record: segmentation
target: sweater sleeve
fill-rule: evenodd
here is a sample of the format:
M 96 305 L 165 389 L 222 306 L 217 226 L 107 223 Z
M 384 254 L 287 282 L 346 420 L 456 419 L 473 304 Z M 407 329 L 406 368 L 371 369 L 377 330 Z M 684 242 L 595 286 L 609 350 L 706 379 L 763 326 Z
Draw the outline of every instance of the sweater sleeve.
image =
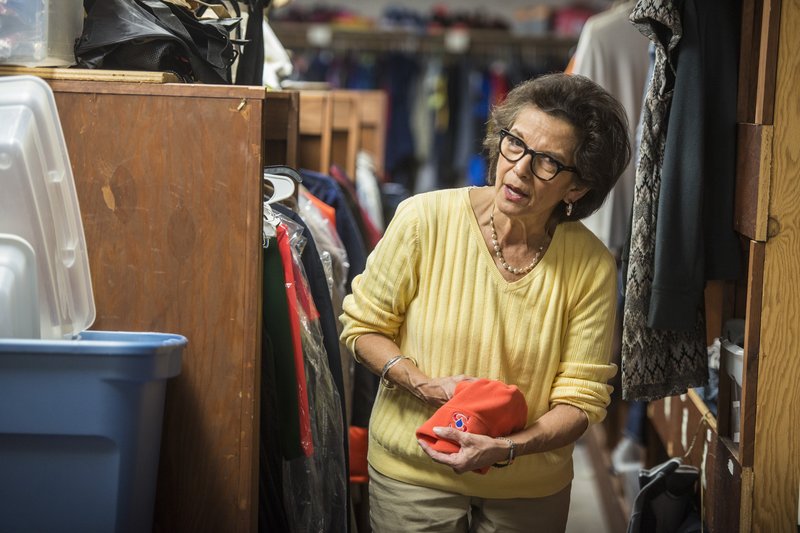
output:
M 606 252 L 593 268 L 587 268 L 576 278 L 575 285 L 578 289 L 576 299 L 569 312 L 560 364 L 551 389 L 550 398 L 551 407 L 556 404 L 569 404 L 586 412 L 590 425 L 604 420 L 613 387 L 607 385 L 607 381 L 616 374 L 617 366 L 609 362 L 616 315 L 616 268 L 613 258 Z
M 419 243 L 418 218 L 413 197 L 400 204 L 384 235 L 368 258 L 365 271 L 353 280 L 351 293 L 343 300 L 343 313 L 340 318 L 344 328 L 340 338 L 354 355 L 356 341 L 359 336 L 370 333 L 378 333 L 394 340 L 403 322 L 407 306 L 416 294 L 418 280 L 420 248 Z

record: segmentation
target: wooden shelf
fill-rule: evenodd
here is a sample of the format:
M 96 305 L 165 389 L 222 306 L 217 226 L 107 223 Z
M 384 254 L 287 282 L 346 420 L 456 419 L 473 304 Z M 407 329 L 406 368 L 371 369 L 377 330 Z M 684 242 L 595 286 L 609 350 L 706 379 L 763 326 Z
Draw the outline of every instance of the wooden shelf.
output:
M 729 438 L 719 435 L 716 418 L 710 413 L 706 404 L 693 389 L 686 394 L 668 397 L 648 404 L 648 417 L 670 457 L 684 457 L 684 462 L 700 468 L 705 522 L 712 532 L 739 531 L 740 513 L 744 511 L 740 505 L 743 486 L 753 482 L 742 467 L 737 446 Z
M 415 53 L 444 53 L 448 54 L 493 55 L 500 59 L 506 53 L 545 53 L 566 57 L 577 42 L 577 38 L 567 38 L 550 35 L 534 36 L 517 35 L 505 30 L 471 29 L 447 29 L 436 32 L 421 33 L 403 29 L 352 28 L 323 24 L 271 21 L 270 25 L 283 45 L 290 50 L 318 48 L 340 51 L 377 52 L 404 51 Z

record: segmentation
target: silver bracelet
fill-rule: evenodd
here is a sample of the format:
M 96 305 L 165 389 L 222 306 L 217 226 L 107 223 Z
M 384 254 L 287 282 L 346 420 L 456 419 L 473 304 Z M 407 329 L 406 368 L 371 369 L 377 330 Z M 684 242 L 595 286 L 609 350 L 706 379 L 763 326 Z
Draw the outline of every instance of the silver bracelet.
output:
M 390 369 L 399 362 L 404 359 L 407 359 L 413 362 L 416 367 L 417 365 L 416 360 L 410 357 L 400 354 L 389 359 L 382 368 L 380 378 L 380 382 L 385 388 L 390 389 L 394 389 L 395 385 L 389 381 L 386 377 L 387 374 Z
M 495 438 L 504 440 L 509 443 L 510 446 L 508 459 L 503 463 L 497 463 L 493 464 L 494 467 L 501 468 L 511 465 L 514 461 L 516 452 L 516 445 L 510 438 L 506 437 L 497 437 Z

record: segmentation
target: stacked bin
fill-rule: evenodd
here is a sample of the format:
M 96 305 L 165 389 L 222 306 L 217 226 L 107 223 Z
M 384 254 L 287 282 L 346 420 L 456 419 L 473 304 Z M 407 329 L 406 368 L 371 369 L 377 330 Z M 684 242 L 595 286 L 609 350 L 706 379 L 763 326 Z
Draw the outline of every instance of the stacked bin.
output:
M 186 338 L 169 334 L 87 331 L 96 317 L 89 268 L 76 191 L 53 96 L 48 85 L 35 77 L 0 78 L 0 333 L 0 531 L 147 531 L 151 530 L 165 396 L 166 380 L 179 374 Z

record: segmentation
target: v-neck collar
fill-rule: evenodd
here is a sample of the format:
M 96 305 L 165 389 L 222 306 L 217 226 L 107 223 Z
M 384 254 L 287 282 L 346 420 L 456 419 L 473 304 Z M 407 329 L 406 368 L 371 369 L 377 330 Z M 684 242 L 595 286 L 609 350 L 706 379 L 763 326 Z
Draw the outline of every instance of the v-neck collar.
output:
M 547 249 L 542 257 L 532 270 L 519 279 L 512 281 L 507 280 L 500 270 L 500 266 L 495 263 L 492 253 L 487 247 L 478 221 L 470 200 L 470 187 L 466 187 L 462 191 L 463 206 L 466 211 L 466 215 L 469 220 L 470 231 L 479 249 L 480 259 L 491 273 L 491 276 L 497 284 L 508 289 L 515 289 L 529 285 L 545 271 L 554 254 L 553 249 L 560 244 L 560 224 L 556 226 L 552 239 Z

